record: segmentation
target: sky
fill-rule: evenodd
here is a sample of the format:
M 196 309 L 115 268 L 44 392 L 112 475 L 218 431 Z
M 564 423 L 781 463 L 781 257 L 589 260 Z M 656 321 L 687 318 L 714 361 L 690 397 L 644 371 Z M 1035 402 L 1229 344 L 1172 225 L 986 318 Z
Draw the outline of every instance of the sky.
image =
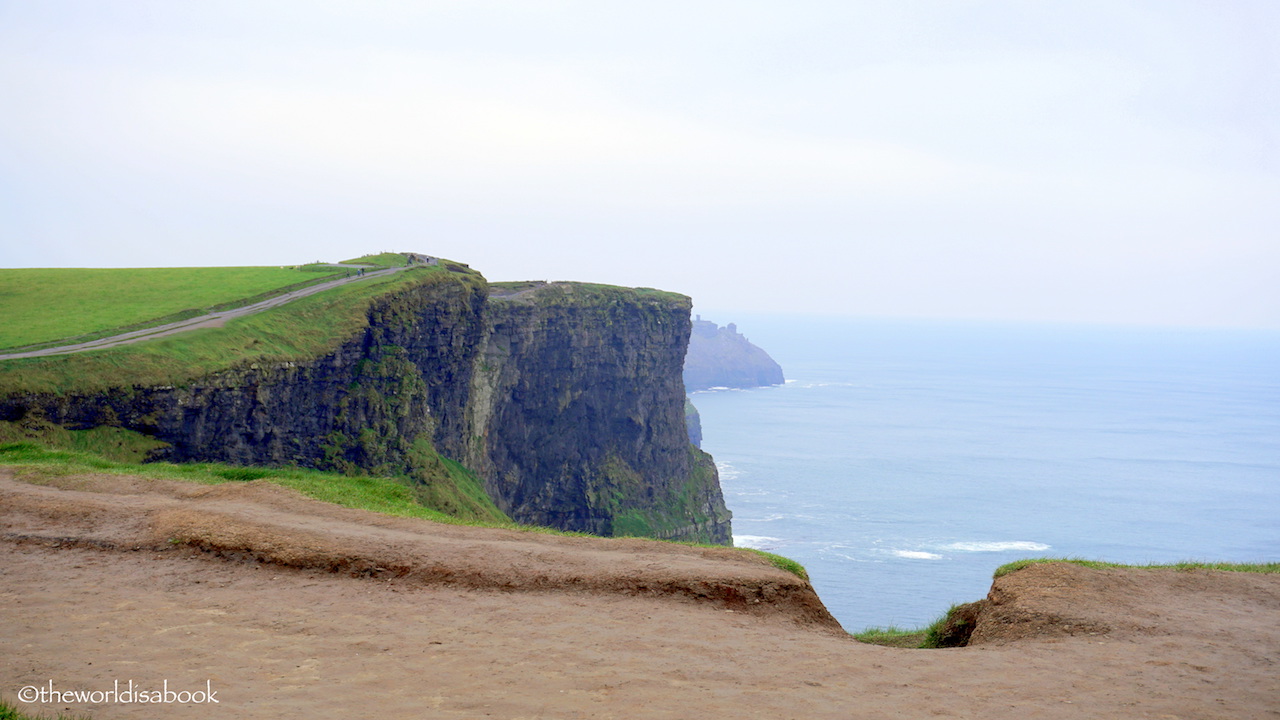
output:
M 385 250 L 424 252 L 469 263 L 491 280 L 576 280 L 667 289 L 687 294 L 709 318 L 749 313 L 1280 328 L 1280 2 L 1216 0 L 912 0 L 615 2 L 611 0 L 296 1 L 0 1 L 0 268 L 278 265 L 337 260 Z

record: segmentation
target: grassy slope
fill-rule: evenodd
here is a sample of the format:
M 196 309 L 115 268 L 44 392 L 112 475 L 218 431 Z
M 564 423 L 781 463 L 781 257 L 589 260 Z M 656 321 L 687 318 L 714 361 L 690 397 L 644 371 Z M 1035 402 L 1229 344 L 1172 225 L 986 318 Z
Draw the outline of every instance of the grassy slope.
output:
M 577 537 L 593 537 L 585 534 L 514 523 L 492 505 L 479 480 L 460 464 L 445 460 L 456 481 L 456 489 L 447 500 L 461 507 L 473 502 L 492 511 L 450 514 L 425 505 L 422 489 L 406 479 L 343 474 L 295 468 L 244 467 L 215 463 L 140 463 L 138 459 L 155 446 L 154 439 L 120 428 L 98 428 L 86 431 L 71 431 L 45 424 L 27 428 L 14 423 L 0 422 L 0 466 L 13 469 L 28 479 L 86 473 L 109 473 L 208 484 L 260 480 L 295 489 L 308 497 L 346 507 L 453 524 L 509 529 Z M 740 547 L 740 551 L 763 556 L 775 566 L 808 580 L 807 573 L 798 562 L 770 553 Z M 723 546 L 680 542 L 684 545 L 723 549 Z M 443 493 L 448 489 L 441 483 L 434 492 Z
M 215 308 L 240 305 L 287 288 L 323 281 L 329 276 L 346 271 L 330 268 L 320 272 L 274 267 L 247 267 L 239 268 L 47 269 L 0 269 L 0 313 L 6 320 L 0 327 L 0 349 L 44 344 L 65 339 L 104 335 L 120 329 L 159 324 L 201 314 Z
M 389 253 L 372 254 L 343 261 L 344 264 L 371 265 L 385 267 L 405 267 L 408 263 L 408 259 L 403 253 Z
M 0 361 L 0 392 L 91 392 L 112 387 L 139 385 L 179 385 L 240 362 L 284 362 L 310 359 L 332 349 L 356 332 L 365 320 L 365 312 L 373 299 L 386 292 L 429 283 L 459 281 L 484 283 L 478 274 L 449 273 L 442 265 L 410 269 L 387 277 L 372 278 L 303 298 L 271 310 L 228 321 L 224 327 L 194 330 L 136 344 L 86 353 Z
M 291 488 L 313 498 L 342 506 L 447 523 L 491 525 L 513 528 L 514 524 L 480 491 L 480 481 L 459 465 L 456 486 L 444 481 L 430 484 L 439 505 L 431 508 L 420 502 L 421 489 L 407 479 L 344 474 L 296 468 L 245 467 L 216 463 L 140 463 L 140 457 L 157 444 L 154 439 L 120 428 L 97 428 L 86 431 L 70 431 L 60 428 L 21 428 L 12 423 L 0 423 L 0 464 L 33 478 L 84 473 L 109 473 L 210 484 L 240 481 L 263 480 Z M 436 508 L 444 506 L 453 513 Z

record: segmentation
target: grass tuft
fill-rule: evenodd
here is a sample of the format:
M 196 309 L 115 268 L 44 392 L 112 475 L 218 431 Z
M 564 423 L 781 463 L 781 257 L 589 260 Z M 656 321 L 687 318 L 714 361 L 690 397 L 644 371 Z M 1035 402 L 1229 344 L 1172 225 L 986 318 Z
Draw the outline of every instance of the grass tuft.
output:
M 851 635 L 860 642 L 890 647 L 917 649 L 925 647 L 926 630 L 922 628 L 909 629 L 899 628 L 895 626 L 873 627 Z
M 851 636 L 864 643 L 893 647 L 913 649 L 935 649 L 950 646 L 945 637 L 944 629 L 954 613 L 962 605 L 954 604 L 929 625 L 909 629 L 893 626 L 868 628 Z
M 762 556 L 768 559 L 773 566 L 790 573 L 807 582 L 810 578 L 806 570 L 801 563 L 789 558 L 766 551 L 750 548 L 744 548 L 744 549 Z

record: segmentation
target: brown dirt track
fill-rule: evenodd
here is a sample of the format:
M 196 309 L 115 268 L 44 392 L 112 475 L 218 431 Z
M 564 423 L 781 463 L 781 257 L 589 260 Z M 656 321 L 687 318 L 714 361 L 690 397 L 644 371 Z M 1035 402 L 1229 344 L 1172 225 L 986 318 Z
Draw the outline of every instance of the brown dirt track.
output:
M 32 711 L 69 709 L 98 718 L 722 718 L 1275 718 L 1280 717 L 1280 576 L 1206 571 L 1096 570 L 1061 564 L 1034 566 L 997 580 L 970 647 L 936 651 L 898 650 L 860 644 L 839 632 L 807 584 L 746 554 L 649 542 L 571 538 L 440 525 L 335 508 L 259 482 L 212 487 L 108 476 L 73 476 L 49 486 L 28 484 L 0 468 L 0 692 L 12 702 L 22 686 L 54 684 L 56 689 L 110 689 L 114 681 L 218 690 L 219 705 L 27 705 Z

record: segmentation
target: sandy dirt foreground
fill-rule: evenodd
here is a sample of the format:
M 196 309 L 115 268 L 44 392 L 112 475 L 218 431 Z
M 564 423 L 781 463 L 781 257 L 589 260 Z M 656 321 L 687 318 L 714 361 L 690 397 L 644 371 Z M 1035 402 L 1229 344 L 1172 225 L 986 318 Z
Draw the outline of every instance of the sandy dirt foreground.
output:
M 106 476 L 73 476 L 37 486 L 0 467 L 0 693 L 13 702 L 27 686 L 92 692 L 124 687 L 216 692 L 218 704 L 21 703 L 31 711 L 66 710 L 108 718 L 1280 718 L 1280 576 L 1202 571 L 1092 570 L 1069 565 L 1034 566 L 996 582 L 992 610 L 974 636 L 982 644 L 951 650 L 898 650 L 861 644 L 840 633 L 806 584 L 746 554 L 646 542 L 567 538 L 439 525 L 334 508 L 259 482 L 211 487 Z

